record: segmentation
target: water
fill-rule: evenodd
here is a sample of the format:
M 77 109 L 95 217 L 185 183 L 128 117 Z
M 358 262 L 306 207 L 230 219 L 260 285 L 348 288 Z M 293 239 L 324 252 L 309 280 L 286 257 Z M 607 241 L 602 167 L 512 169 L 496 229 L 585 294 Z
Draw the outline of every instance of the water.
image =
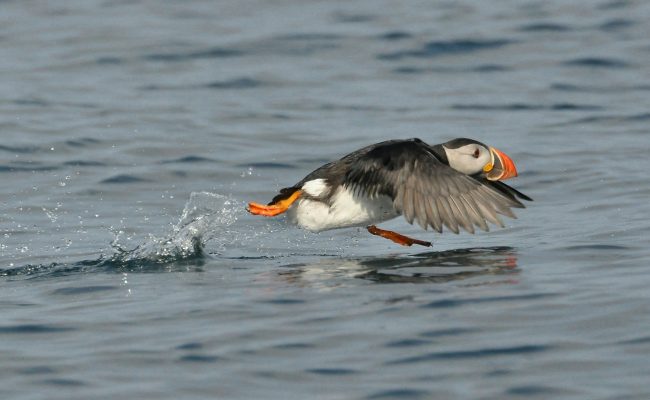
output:
M 4 2 L 0 6 L 0 174 L 3 184 L 0 193 L 0 395 L 3 399 L 214 398 L 425 399 L 432 398 L 502 399 L 535 398 L 600 399 L 646 399 L 650 397 L 648 276 L 650 216 L 648 164 L 649 51 L 647 23 L 650 7 L 645 1 L 403 3 L 267 2 L 138 1 Z M 323 163 L 362 146 L 385 139 L 419 137 L 433 144 L 462 136 L 473 137 L 505 151 L 516 161 L 521 175 L 511 184 L 536 200 L 504 229 L 476 235 L 427 234 L 399 219 L 381 226 L 434 242 L 433 248 L 402 248 L 357 228 L 313 234 L 286 225 L 284 219 L 253 218 L 243 210 L 247 200 L 264 201 Z

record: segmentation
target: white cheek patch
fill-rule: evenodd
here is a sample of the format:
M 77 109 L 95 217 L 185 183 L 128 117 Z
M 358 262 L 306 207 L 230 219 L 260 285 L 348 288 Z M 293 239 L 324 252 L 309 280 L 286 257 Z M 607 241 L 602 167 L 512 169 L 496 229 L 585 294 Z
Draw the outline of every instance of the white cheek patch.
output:
M 325 196 L 330 192 L 331 187 L 327 184 L 325 179 L 319 179 L 321 178 L 308 181 L 303 185 L 301 189 L 308 195 L 316 198 L 320 197 Z
M 470 165 L 467 165 L 467 157 L 458 150 L 460 149 L 448 149 L 443 147 L 446 153 L 448 161 L 450 167 L 458 171 L 466 174 L 470 174 Z
M 485 164 L 490 161 L 491 157 L 488 151 L 481 151 L 481 154 L 479 158 L 474 158 L 473 155 L 475 148 L 472 144 L 471 145 L 463 146 L 457 149 L 448 149 L 443 146 L 450 166 L 454 169 L 465 174 L 471 175 L 480 172 Z

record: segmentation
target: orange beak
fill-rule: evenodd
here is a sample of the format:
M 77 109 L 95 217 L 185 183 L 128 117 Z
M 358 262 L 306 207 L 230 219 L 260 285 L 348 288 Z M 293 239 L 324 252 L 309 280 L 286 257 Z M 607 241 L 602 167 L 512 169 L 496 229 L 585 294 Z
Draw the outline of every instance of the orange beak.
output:
M 486 174 L 487 179 L 492 181 L 503 180 L 515 177 L 518 175 L 515 165 L 511 158 L 501 151 L 491 147 L 490 150 L 492 158 L 492 162 L 487 164 L 483 169 Z

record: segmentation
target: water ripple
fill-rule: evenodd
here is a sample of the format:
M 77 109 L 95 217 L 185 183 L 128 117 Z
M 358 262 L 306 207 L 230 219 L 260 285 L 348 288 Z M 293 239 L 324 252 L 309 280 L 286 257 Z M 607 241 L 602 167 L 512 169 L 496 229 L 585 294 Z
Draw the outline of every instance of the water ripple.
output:
M 71 386 L 84 386 L 85 384 L 83 381 L 71 379 L 63 378 L 53 378 L 51 379 L 47 379 L 40 381 L 41 383 L 46 384 L 58 386 L 70 387 Z
M 33 172 L 54 171 L 60 168 L 56 166 L 51 166 L 34 164 L 34 165 L 25 166 L 13 165 L 0 165 L 0 172 L 10 173 L 17 172 Z
M 276 299 L 272 299 L 263 301 L 263 303 L 271 304 L 284 305 L 290 305 L 303 304 L 306 302 L 305 301 L 301 299 L 287 298 L 274 298 Z
M 98 166 L 96 167 L 106 166 L 107 164 L 103 162 L 91 160 L 69 160 L 71 161 L 66 161 L 62 164 L 68 166 L 85 167 L 89 167 Z
M 166 62 L 182 62 L 200 59 L 225 58 L 241 56 L 245 54 L 243 51 L 236 49 L 220 47 L 214 47 L 206 49 L 187 52 L 165 53 L 154 53 L 146 55 L 142 58 L 149 61 Z
M 27 334 L 47 334 L 65 332 L 72 331 L 76 328 L 61 326 L 56 326 L 41 324 L 22 324 L 18 325 L 0 326 L 0 334 L 16 334 L 20 335 Z
M 356 23 L 369 22 L 375 20 L 376 18 L 375 16 L 366 14 L 352 14 L 336 12 L 334 16 L 335 21 L 343 23 Z
M 639 113 L 641 114 L 625 115 L 612 115 L 596 116 L 581 118 L 576 120 L 570 121 L 559 125 L 571 125 L 594 124 L 614 124 L 627 123 L 646 122 L 650 120 L 650 113 Z
M 498 348 L 488 348 L 473 350 L 452 351 L 442 352 L 434 352 L 422 355 L 412 357 L 408 357 L 387 362 L 388 365 L 408 364 L 441 360 L 469 359 L 504 356 L 518 355 L 538 353 L 550 350 L 551 346 L 541 345 L 522 345 L 517 346 Z
M 522 386 L 515 386 L 507 389 L 506 394 L 510 395 L 527 397 L 532 396 L 547 396 L 552 395 L 569 394 L 565 391 L 553 387 L 538 385 L 524 385 Z
M 179 362 L 190 363 L 213 363 L 221 360 L 223 358 L 216 356 L 205 355 L 197 354 L 190 354 L 182 356 L 178 360 Z
M 21 369 L 18 371 L 20 374 L 27 375 L 32 375 L 51 374 L 57 372 L 56 369 L 53 368 L 49 366 L 45 366 L 37 365 L 38 366 L 34 366 Z
M 629 0 L 612 0 L 604 3 L 598 6 L 597 8 L 601 10 L 608 10 L 621 9 L 626 8 L 633 4 L 633 2 Z
M 643 336 L 632 339 L 624 340 L 623 341 L 619 341 L 618 344 L 625 345 L 633 345 L 646 344 L 650 344 L 650 336 Z
M 623 30 L 628 28 L 636 24 L 636 22 L 632 20 L 626 19 L 614 19 L 599 25 L 599 29 L 607 32 Z
M 308 369 L 305 371 L 316 375 L 335 376 L 339 376 L 350 375 L 358 372 L 355 370 L 343 368 L 316 368 L 314 369 Z
M 13 146 L 0 144 L 0 151 L 4 151 L 12 153 L 19 153 L 23 154 L 30 153 L 35 153 L 39 151 L 41 149 L 37 146 L 28 145 L 26 146 Z
M 101 65 L 118 65 L 123 64 L 125 60 L 119 57 L 109 56 L 103 56 L 101 57 L 97 57 L 95 61 L 96 64 Z
M 273 348 L 278 349 L 290 350 L 295 349 L 301 350 L 314 348 L 315 346 L 314 344 L 306 343 L 295 343 L 291 342 L 293 343 L 286 343 L 280 344 L 273 346 Z
M 254 163 L 237 164 L 238 167 L 248 168 L 269 169 L 295 169 L 296 167 L 295 165 L 287 163 L 275 162 L 252 162 Z
M 404 388 L 402 389 L 392 389 L 378 392 L 374 394 L 368 396 L 365 398 L 369 400 L 392 399 L 431 399 L 432 397 L 431 392 L 424 390 L 410 389 Z
M 554 294 L 542 293 L 532 293 L 524 295 L 502 296 L 486 297 L 464 299 L 449 299 L 437 300 L 426 304 L 420 307 L 431 308 L 446 308 L 462 306 L 468 304 L 492 303 L 497 302 L 513 302 L 511 301 L 519 302 L 529 300 L 537 300 L 555 296 Z
M 182 163 L 180 164 L 189 163 L 193 164 L 196 163 L 207 163 L 218 162 L 218 160 L 213 159 L 205 157 L 193 155 L 183 157 L 179 158 L 170 160 L 164 160 L 159 163 L 163 164 Z
M 292 33 L 274 37 L 274 40 L 279 41 L 337 41 L 342 39 L 345 37 L 342 35 L 330 33 Z
M 526 32 L 564 32 L 572 30 L 572 28 L 564 24 L 555 23 L 549 22 L 543 22 L 539 23 L 536 23 L 525 25 L 519 28 L 519 31 Z
M 603 243 L 593 243 L 595 244 L 581 245 L 575 245 L 564 247 L 564 249 L 569 250 L 588 250 L 592 251 L 592 250 L 608 252 L 612 250 L 630 251 L 635 248 L 628 246 L 618 245 Z
M 413 37 L 413 35 L 407 32 L 403 31 L 389 31 L 379 36 L 378 38 L 382 40 L 393 41 L 408 39 Z
M 149 180 L 131 175 L 125 174 L 120 174 L 103 180 L 99 183 L 106 184 L 126 184 L 137 183 L 148 182 Z
M 27 98 L 25 99 L 19 99 L 12 101 L 12 104 L 19 105 L 19 106 L 46 107 L 51 106 L 51 103 L 41 99 Z
M 418 339 L 401 339 L 399 340 L 391 341 L 385 344 L 385 347 L 394 347 L 398 348 L 407 347 L 414 347 L 431 344 L 432 342 L 428 340 Z
M 463 328 L 450 328 L 446 329 L 441 329 L 421 332 L 419 336 L 430 338 L 437 338 L 447 336 L 456 336 L 468 333 L 472 333 L 475 332 L 475 329 Z
M 585 57 L 583 58 L 579 58 L 563 62 L 562 64 L 566 66 L 576 67 L 599 68 L 610 68 L 615 69 L 626 68 L 630 66 L 629 64 L 621 60 L 613 58 L 597 57 Z
M 98 285 L 93 286 L 71 287 L 57 289 L 51 292 L 54 295 L 65 295 L 67 296 L 72 295 L 74 296 L 84 294 L 101 292 L 114 290 L 119 288 L 118 286 Z
M 624 85 L 619 84 L 615 85 L 600 86 L 596 85 L 579 85 L 568 83 L 554 83 L 549 86 L 553 90 L 572 92 L 600 93 L 604 94 L 608 94 L 633 91 L 650 91 L 650 85 L 646 84 Z
M 454 54 L 462 54 L 475 52 L 485 50 L 500 48 L 513 43 L 513 40 L 501 39 L 457 39 L 459 40 L 439 41 L 433 41 L 426 44 L 421 49 L 397 51 L 390 53 L 384 53 L 377 56 L 378 59 L 387 60 L 398 60 L 406 58 L 429 58 Z
M 410 74 L 433 73 L 468 73 L 472 74 L 477 73 L 494 73 L 510 71 L 510 67 L 504 65 L 492 64 L 481 64 L 483 65 L 469 66 L 447 67 L 426 67 L 404 66 L 393 69 L 392 72 L 400 74 Z
M 80 138 L 78 139 L 73 139 L 67 140 L 64 142 L 67 146 L 74 147 L 85 147 L 90 144 L 96 144 L 101 143 L 101 141 L 97 139 L 93 138 Z
M 583 104 L 561 103 L 547 105 L 520 103 L 514 103 L 510 104 L 456 104 L 451 106 L 451 108 L 457 110 L 480 111 L 594 111 L 604 109 L 600 106 Z
M 262 81 L 256 79 L 245 77 L 230 80 L 220 81 L 216 81 L 203 85 L 203 87 L 211 89 L 247 89 L 256 88 L 265 85 Z
M 196 342 L 190 342 L 183 344 L 176 347 L 177 350 L 197 350 L 203 348 L 203 344 Z

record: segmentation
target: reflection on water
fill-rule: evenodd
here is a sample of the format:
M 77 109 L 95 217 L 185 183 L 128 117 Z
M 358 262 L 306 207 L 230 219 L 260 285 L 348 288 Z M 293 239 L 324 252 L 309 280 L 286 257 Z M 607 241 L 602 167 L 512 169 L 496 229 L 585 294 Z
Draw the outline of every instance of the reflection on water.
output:
M 325 259 L 312 263 L 285 265 L 278 275 L 284 280 L 290 283 L 307 285 L 330 278 L 357 278 L 379 283 L 442 283 L 472 278 L 482 276 L 511 275 L 518 274 L 516 249 L 509 247 L 487 247 L 485 248 L 469 248 L 457 249 L 435 252 L 427 252 L 410 255 L 399 255 L 376 257 Z M 489 283 L 496 283 L 492 279 Z M 513 282 L 510 278 L 507 282 Z

